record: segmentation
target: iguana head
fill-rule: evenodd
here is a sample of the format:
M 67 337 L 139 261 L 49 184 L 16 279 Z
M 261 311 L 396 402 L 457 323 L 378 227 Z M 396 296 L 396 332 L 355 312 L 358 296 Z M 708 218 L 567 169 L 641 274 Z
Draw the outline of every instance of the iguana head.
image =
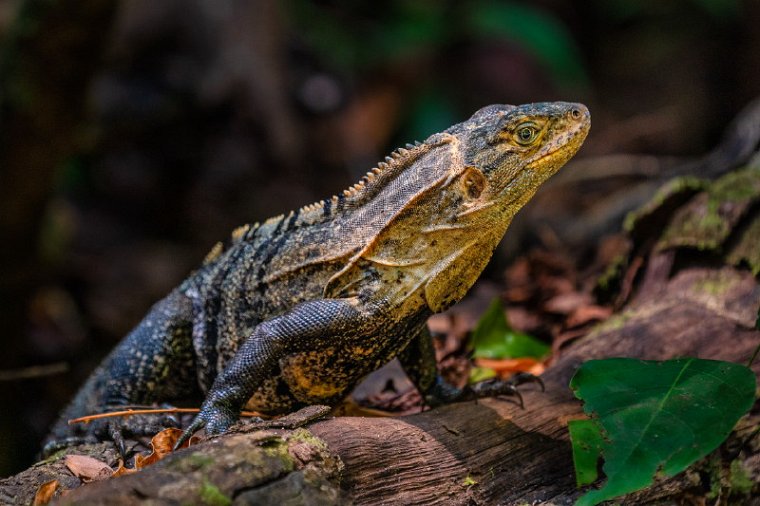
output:
M 346 296 L 369 284 L 375 287 L 369 290 L 378 297 L 414 308 L 423 303 L 436 313 L 459 300 L 482 272 L 516 212 L 531 198 L 540 185 L 558 170 L 580 147 L 590 128 L 590 114 L 582 104 L 556 102 L 517 106 L 492 105 L 478 111 L 469 119 L 427 139 L 424 143 L 395 152 L 385 165 L 368 174 L 368 181 L 345 192 L 346 227 L 354 232 L 349 236 L 341 236 L 343 243 L 330 246 L 336 258 L 348 251 L 352 258 L 327 284 L 324 296 Z M 338 207 L 342 202 L 336 196 L 331 203 Z
M 556 172 L 579 150 L 590 128 L 590 115 L 588 109 L 581 104 L 558 102 L 518 105 L 492 105 L 479 110 L 469 120 L 449 128 L 446 133 L 453 135 L 459 140 L 464 171 L 455 169 L 467 190 L 463 195 L 473 203 L 464 205 L 473 210 L 492 205 L 503 208 L 512 214 L 531 198 L 540 185 Z
M 532 197 L 540 185 L 559 170 L 580 148 L 590 129 L 590 113 L 583 104 L 553 102 L 518 106 L 492 105 L 479 110 L 469 120 L 449 128 L 443 135 L 453 136 L 452 163 L 448 165 L 448 176 L 420 197 L 418 221 L 427 224 L 420 229 L 428 239 L 429 248 L 437 249 L 430 258 L 441 259 L 428 274 L 425 289 L 426 304 L 434 311 L 440 311 L 460 299 L 479 276 L 516 212 Z M 424 209 L 434 210 L 429 215 Z

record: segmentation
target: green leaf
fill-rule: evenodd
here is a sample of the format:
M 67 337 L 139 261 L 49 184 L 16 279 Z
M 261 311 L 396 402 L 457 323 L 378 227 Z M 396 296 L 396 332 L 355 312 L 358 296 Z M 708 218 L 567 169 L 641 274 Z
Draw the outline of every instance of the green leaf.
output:
M 468 381 L 468 383 L 472 384 L 496 377 L 497 375 L 493 369 L 486 367 L 473 366 L 470 370 Z
M 473 332 L 472 339 L 474 350 L 474 356 L 478 358 L 492 358 L 497 359 L 527 357 L 541 358 L 546 355 L 549 350 L 549 346 L 533 337 L 514 330 L 508 325 L 503 306 L 497 297 L 492 302 L 487 310 L 481 318 Z
M 598 463 L 600 459 L 604 443 L 604 439 L 602 435 L 602 428 L 598 421 L 593 419 L 587 419 L 583 420 L 571 420 L 568 425 L 572 447 L 577 486 L 579 487 L 593 483 L 598 477 Z
M 603 429 L 606 437 L 602 450 L 605 461 L 603 469 L 608 479 L 600 489 L 590 491 L 578 500 L 577 505 L 592 505 L 649 486 L 655 475 L 673 476 L 713 450 L 726 438 L 740 417 L 750 409 L 754 401 L 756 382 L 754 372 L 743 366 L 725 362 L 687 358 L 661 362 L 620 358 L 588 361 L 577 371 L 570 384 L 577 397 L 585 401 L 584 411 L 594 415 Z

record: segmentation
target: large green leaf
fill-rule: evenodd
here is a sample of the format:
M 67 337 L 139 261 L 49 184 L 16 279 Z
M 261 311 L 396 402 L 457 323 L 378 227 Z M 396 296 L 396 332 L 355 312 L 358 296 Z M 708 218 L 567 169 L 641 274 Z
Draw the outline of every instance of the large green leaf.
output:
M 656 473 L 671 477 L 713 450 L 726 438 L 740 417 L 749 410 L 754 401 L 756 382 L 754 373 L 746 367 L 730 363 L 692 358 L 677 359 L 662 362 L 620 358 L 588 361 L 577 371 L 570 384 L 577 397 L 585 401 L 584 410 L 595 417 L 603 430 L 602 454 L 605 460 L 603 469 L 608 479 L 600 489 L 590 491 L 579 499 L 578 505 L 592 505 L 649 486 Z M 582 444 L 591 447 L 598 443 L 602 434 L 591 435 L 591 440 L 573 440 L 573 445 Z
M 579 487 L 593 483 L 598 477 L 598 464 L 604 444 L 601 427 L 596 419 L 584 419 L 582 420 L 571 420 L 568 424 L 572 444 L 573 456 L 573 460 L 576 476 L 576 482 Z
M 474 356 L 478 358 L 492 358 L 497 359 L 527 357 L 541 358 L 549 352 L 549 346 L 531 336 L 514 330 L 508 324 L 501 301 L 497 298 L 493 300 L 489 307 L 479 321 L 472 335 L 472 341 L 474 349 Z

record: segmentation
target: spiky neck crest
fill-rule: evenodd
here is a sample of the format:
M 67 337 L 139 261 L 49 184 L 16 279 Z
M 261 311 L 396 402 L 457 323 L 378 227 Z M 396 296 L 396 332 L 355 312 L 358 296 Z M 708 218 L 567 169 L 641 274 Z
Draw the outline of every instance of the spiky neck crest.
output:
M 399 148 L 395 150 L 375 167 L 369 171 L 355 184 L 328 199 L 321 200 L 303 207 L 298 211 L 303 215 L 314 213 L 325 215 L 360 206 L 368 202 L 392 181 L 398 177 L 420 155 L 430 149 L 428 145 L 419 142 L 412 144 L 407 144 L 405 148 Z M 324 213 L 325 209 L 329 209 L 329 213 Z
M 403 173 L 418 157 L 430 150 L 430 144 L 417 142 L 395 150 L 375 167 L 369 171 L 355 184 L 330 198 L 321 200 L 302 207 L 296 211 L 292 211 L 287 215 L 280 215 L 269 219 L 264 223 L 270 223 L 298 214 L 302 223 L 313 223 L 322 221 L 346 210 L 359 207 L 369 202 L 384 188 Z

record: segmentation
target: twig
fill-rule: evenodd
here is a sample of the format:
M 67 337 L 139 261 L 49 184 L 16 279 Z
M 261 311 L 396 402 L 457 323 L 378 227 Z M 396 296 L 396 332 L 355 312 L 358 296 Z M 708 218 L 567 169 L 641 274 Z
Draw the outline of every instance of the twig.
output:
M 78 423 L 88 423 L 95 420 L 112 417 L 137 415 L 146 414 L 161 414 L 184 413 L 197 413 L 201 410 L 197 408 L 165 408 L 161 409 L 130 409 L 90 415 L 85 416 L 68 420 L 68 424 L 71 425 Z M 250 417 L 257 417 L 261 414 L 251 411 L 243 411 L 239 416 Z

